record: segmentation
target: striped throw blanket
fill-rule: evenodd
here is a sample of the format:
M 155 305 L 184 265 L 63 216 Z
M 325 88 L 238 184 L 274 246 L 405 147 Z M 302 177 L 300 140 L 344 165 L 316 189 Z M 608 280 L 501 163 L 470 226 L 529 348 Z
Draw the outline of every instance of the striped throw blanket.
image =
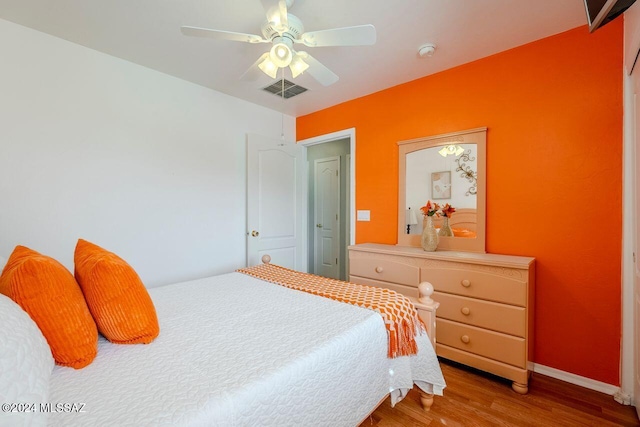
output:
M 388 333 L 388 358 L 417 354 L 416 334 L 426 333 L 424 325 L 411 301 L 403 295 L 391 290 L 370 286 L 356 284 L 300 272 L 271 264 L 262 264 L 257 266 L 236 270 L 239 272 L 272 283 L 305 292 L 376 311 L 382 316 Z

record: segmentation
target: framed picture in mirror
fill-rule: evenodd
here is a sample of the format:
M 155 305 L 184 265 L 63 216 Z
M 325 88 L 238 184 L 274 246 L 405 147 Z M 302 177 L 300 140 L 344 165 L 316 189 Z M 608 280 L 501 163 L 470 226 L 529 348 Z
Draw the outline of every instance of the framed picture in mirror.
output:
M 443 199 L 451 199 L 451 171 L 442 171 L 440 172 L 435 172 L 431 173 L 432 195 L 432 199 L 436 200 Z

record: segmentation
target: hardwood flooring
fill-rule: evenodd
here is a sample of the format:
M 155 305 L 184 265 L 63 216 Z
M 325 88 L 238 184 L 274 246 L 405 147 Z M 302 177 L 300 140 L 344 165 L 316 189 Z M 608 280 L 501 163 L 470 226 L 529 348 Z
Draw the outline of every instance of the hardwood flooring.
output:
M 419 401 L 419 396 L 415 389 L 393 409 L 389 399 L 385 400 L 370 417 L 363 422 L 359 427 L 414 426 L 445 426 L 450 427 L 465 426 L 603 426 L 640 426 L 634 407 L 621 405 L 614 401 L 612 396 L 590 390 L 542 375 L 534 373 L 529 384 L 529 394 L 520 395 L 512 391 L 509 381 L 447 361 L 442 361 L 441 365 L 447 385 L 443 396 L 436 396 L 430 412 L 422 411 Z

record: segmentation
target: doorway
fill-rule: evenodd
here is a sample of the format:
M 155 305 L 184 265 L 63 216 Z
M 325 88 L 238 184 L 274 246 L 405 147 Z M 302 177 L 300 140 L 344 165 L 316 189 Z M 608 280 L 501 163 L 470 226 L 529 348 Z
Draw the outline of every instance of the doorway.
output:
M 334 277 L 343 280 L 348 280 L 348 246 L 355 243 L 355 229 L 354 225 L 355 217 L 354 165 L 355 131 L 351 129 L 298 142 L 307 147 L 308 175 L 308 216 L 308 260 L 309 272 L 328 277 Z M 323 267 L 316 268 L 317 259 L 329 259 L 328 253 L 318 254 L 319 247 L 324 251 L 328 248 L 318 244 L 318 239 L 325 225 L 322 221 L 316 221 L 317 214 L 316 203 L 318 183 L 316 179 L 316 164 L 320 163 L 326 166 L 331 164 L 330 158 L 337 158 L 337 162 L 333 163 L 339 165 L 338 206 L 337 212 L 338 220 L 337 226 L 338 238 L 336 253 L 331 255 L 336 266 L 337 274 L 327 273 Z M 317 226 L 322 223 L 322 227 Z

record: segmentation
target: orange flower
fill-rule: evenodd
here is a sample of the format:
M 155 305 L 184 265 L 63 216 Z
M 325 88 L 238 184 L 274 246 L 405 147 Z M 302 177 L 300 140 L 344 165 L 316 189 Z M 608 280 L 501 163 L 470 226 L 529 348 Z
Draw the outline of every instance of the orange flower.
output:
M 453 213 L 457 210 L 451 206 L 447 203 L 442 207 L 441 212 L 443 216 L 450 218 L 452 214 Z
M 427 201 L 426 205 L 420 208 L 420 209 L 425 216 L 432 216 L 434 215 L 439 216 L 439 211 L 440 207 L 437 203 L 433 203 L 429 200 L 430 201 Z

